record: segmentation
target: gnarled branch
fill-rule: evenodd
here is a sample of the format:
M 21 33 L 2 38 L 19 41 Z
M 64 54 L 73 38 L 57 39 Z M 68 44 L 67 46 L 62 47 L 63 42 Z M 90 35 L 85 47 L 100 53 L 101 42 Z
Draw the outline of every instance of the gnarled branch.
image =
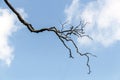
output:
M 66 41 L 69 42 L 71 42 L 75 48 L 77 53 L 81 56 L 85 56 L 87 59 L 87 63 L 86 64 L 89 70 L 88 74 L 92 73 L 91 72 L 90 66 L 89 63 L 89 55 L 95 56 L 96 55 L 92 55 L 91 53 L 81 53 L 78 48 L 76 44 L 73 39 L 73 37 L 87 37 L 91 39 L 92 39 L 92 38 L 85 34 L 84 29 L 84 28 L 86 25 L 87 24 L 82 21 L 80 21 L 80 23 L 76 26 L 72 26 L 72 25 L 67 29 L 64 28 L 66 23 L 62 24 L 62 26 L 61 30 L 60 30 L 53 26 L 54 27 L 45 28 L 37 29 L 39 30 L 34 29 L 34 27 L 29 23 L 23 19 L 19 12 L 17 12 L 15 8 L 10 4 L 8 0 L 4 0 L 4 1 L 7 5 L 17 17 L 21 23 L 27 27 L 29 31 L 36 33 L 38 33 L 46 31 L 54 32 L 57 36 L 61 42 L 62 42 L 65 47 L 69 52 L 69 54 L 70 58 L 74 58 L 72 54 L 72 49 L 67 45 Z

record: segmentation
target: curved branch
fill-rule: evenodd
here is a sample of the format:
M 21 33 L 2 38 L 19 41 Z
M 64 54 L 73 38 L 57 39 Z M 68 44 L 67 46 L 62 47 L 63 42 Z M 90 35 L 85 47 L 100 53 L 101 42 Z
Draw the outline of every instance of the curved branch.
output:
M 91 55 L 95 57 L 97 56 L 90 54 L 92 53 L 84 53 L 82 54 L 79 50 L 77 46 L 72 37 L 87 37 L 91 39 L 92 39 L 92 38 L 85 34 L 84 30 L 84 26 L 85 27 L 87 23 L 82 22 L 84 21 L 80 21 L 80 23 L 76 26 L 72 26 L 72 25 L 68 28 L 70 29 L 64 29 L 65 25 L 67 22 L 63 23 L 65 24 L 61 24 L 62 26 L 61 25 L 62 28 L 60 30 L 53 26 L 54 27 L 46 28 L 42 28 L 37 30 L 35 29 L 34 28 L 32 25 L 23 19 L 19 12 L 17 12 L 15 8 L 10 4 L 8 0 L 4 0 L 4 1 L 7 5 L 17 17 L 20 22 L 27 27 L 30 32 L 38 33 L 46 31 L 50 31 L 55 33 L 59 39 L 63 44 L 67 50 L 68 50 L 70 54 L 69 53 L 70 58 L 73 58 L 72 53 L 72 49 L 67 45 L 66 41 L 69 42 L 71 42 L 75 48 L 77 53 L 81 56 L 85 56 L 87 59 L 87 63 L 86 64 L 88 68 L 89 71 L 88 74 L 92 73 L 91 72 L 91 71 L 89 63 L 89 57 L 90 59 L 89 55 Z

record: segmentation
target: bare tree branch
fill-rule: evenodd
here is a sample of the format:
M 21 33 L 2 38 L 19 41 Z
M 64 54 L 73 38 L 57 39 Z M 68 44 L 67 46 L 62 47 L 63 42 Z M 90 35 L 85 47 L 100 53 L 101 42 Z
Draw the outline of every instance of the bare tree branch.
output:
M 17 12 L 15 8 L 10 4 L 8 0 L 4 0 L 4 1 L 7 5 L 17 17 L 21 23 L 27 27 L 29 31 L 36 33 L 38 33 L 46 31 L 54 32 L 59 39 L 63 44 L 65 47 L 69 52 L 69 54 L 70 58 L 74 58 L 72 54 L 72 49 L 68 46 L 66 42 L 71 42 L 75 48 L 76 49 L 76 53 L 77 53 L 81 56 L 85 56 L 87 59 L 86 65 L 87 65 L 89 71 L 88 74 L 92 73 L 91 72 L 90 66 L 89 63 L 89 57 L 90 59 L 89 55 L 91 55 L 95 57 L 97 56 L 90 54 L 92 53 L 81 53 L 78 48 L 76 44 L 73 39 L 73 37 L 87 37 L 91 39 L 92 39 L 90 36 L 85 34 L 84 29 L 87 23 L 83 22 L 85 21 L 80 21 L 80 23 L 76 26 L 74 26 L 70 25 L 69 29 L 65 29 L 64 27 L 66 26 L 64 25 L 68 23 L 66 21 L 63 25 L 61 22 L 61 26 L 62 25 L 60 30 L 53 26 L 54 27 L 44 28 L 39 29 L 37 30 L 33 28 L 35 27 L 31 26 L 33 25 L 29 23 L 23 19 L 19 12 Z

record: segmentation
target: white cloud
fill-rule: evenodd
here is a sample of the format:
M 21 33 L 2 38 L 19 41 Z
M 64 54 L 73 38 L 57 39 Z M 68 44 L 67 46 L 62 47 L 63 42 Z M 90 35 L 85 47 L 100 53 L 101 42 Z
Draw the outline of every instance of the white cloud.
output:
M 12 36 L 13 32 L 14 32 L 18 30 L 18 25 L 17 27 L 16 23 L 18 20 L 14 14 L 12 13 L 7 9 L 2 9 L 1 7 L 0 12 L 0 61 L 1 61 L 9 66 L 10 65 L 12 60 L 13 60 L 14 57 L 13 52 L 14 49 L 13 48 L 9 43 L 9 37 Z
M 66 7 L 65 12 L 67 16 L 66 22 L 67 21 L 69 21 L 71 23 L 73 21 L 71 20 L 77 16 L 74 15 L 78 13 L 79 5 L 79 0 L 73 0 L 71 5 Z
M 67 16 L 67 21 L 69 18 L 71 22 L 78 21 L 80 17 L 86 21 L 90 23 L 86 28 L 86 29 L 93 38 L 96 43 L 99 43 L 105 46 L 108 46 L 118 41 L 120 41 L 120 9 L 119 11 L 120 7 L 120 0 L 98 0 L 90 1 L 83 7 L 79 6 L 83 3 L 80 3 L 80 0 L 73 0 L 73 1 L 70 6 L 65 9 L 65 12 Z M 89 40 L 84 40 L 85 41 L 84 43 L 86 43 L 86 41 L 87 41 Z M 72 5 L 77 5 L 77 7 L 75 6 Z

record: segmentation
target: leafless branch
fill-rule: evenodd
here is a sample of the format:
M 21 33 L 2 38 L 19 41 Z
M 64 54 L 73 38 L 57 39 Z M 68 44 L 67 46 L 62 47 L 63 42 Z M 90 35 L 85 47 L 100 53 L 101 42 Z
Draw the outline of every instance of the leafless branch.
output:
M 70 58 L 74 58 L 72 54 L 72 49 L 68 46 L 66 42 L 71 42 L 75 48 L 77 53 L 81 56 L 85 56 L 87 59 L 87 63 L 86 64 L 89 70 L 88 74 L 92 73 L 91 72 L 90 66 L 89 63 L 89 57 L 90 59 L 89 55 L 96 56 L 91 54 L 92 53 L 81 53 L 78 48 L 76 44 L 73 39 L 73 37 L 84 37 L 85 36 L 91 39 L 92 39 L 92 38 L 85 34 L 84 29 L 87 23 L 83 22 L 85 21 L 80 21 L 80 23 L 76 26 L 69 25 L 71 26 L 67 29 L 64 28 L 67 23 L 68 22 L 66 22 L 62 24 L 61 22 L 61 29 L 60 30 L 53 26 L 54 27 L 44 28 L 39 29 L 37 30 L 33 28 L 35 27 L 31 26 L 33 25 L 29 23 L 23 19 L 19 12 L 17 12 L 15 8 L 10 4 L 8 0 L 4 0 L 4 1 L 7 5 L 17 17 L 21 23 L 27 27 L 29 31 L 36 33 L 38 33 L 46 31 L 54 32 L 57 36 L 61 42 L 62 42 L 65 47 L 69 52 L 69 54 Z

